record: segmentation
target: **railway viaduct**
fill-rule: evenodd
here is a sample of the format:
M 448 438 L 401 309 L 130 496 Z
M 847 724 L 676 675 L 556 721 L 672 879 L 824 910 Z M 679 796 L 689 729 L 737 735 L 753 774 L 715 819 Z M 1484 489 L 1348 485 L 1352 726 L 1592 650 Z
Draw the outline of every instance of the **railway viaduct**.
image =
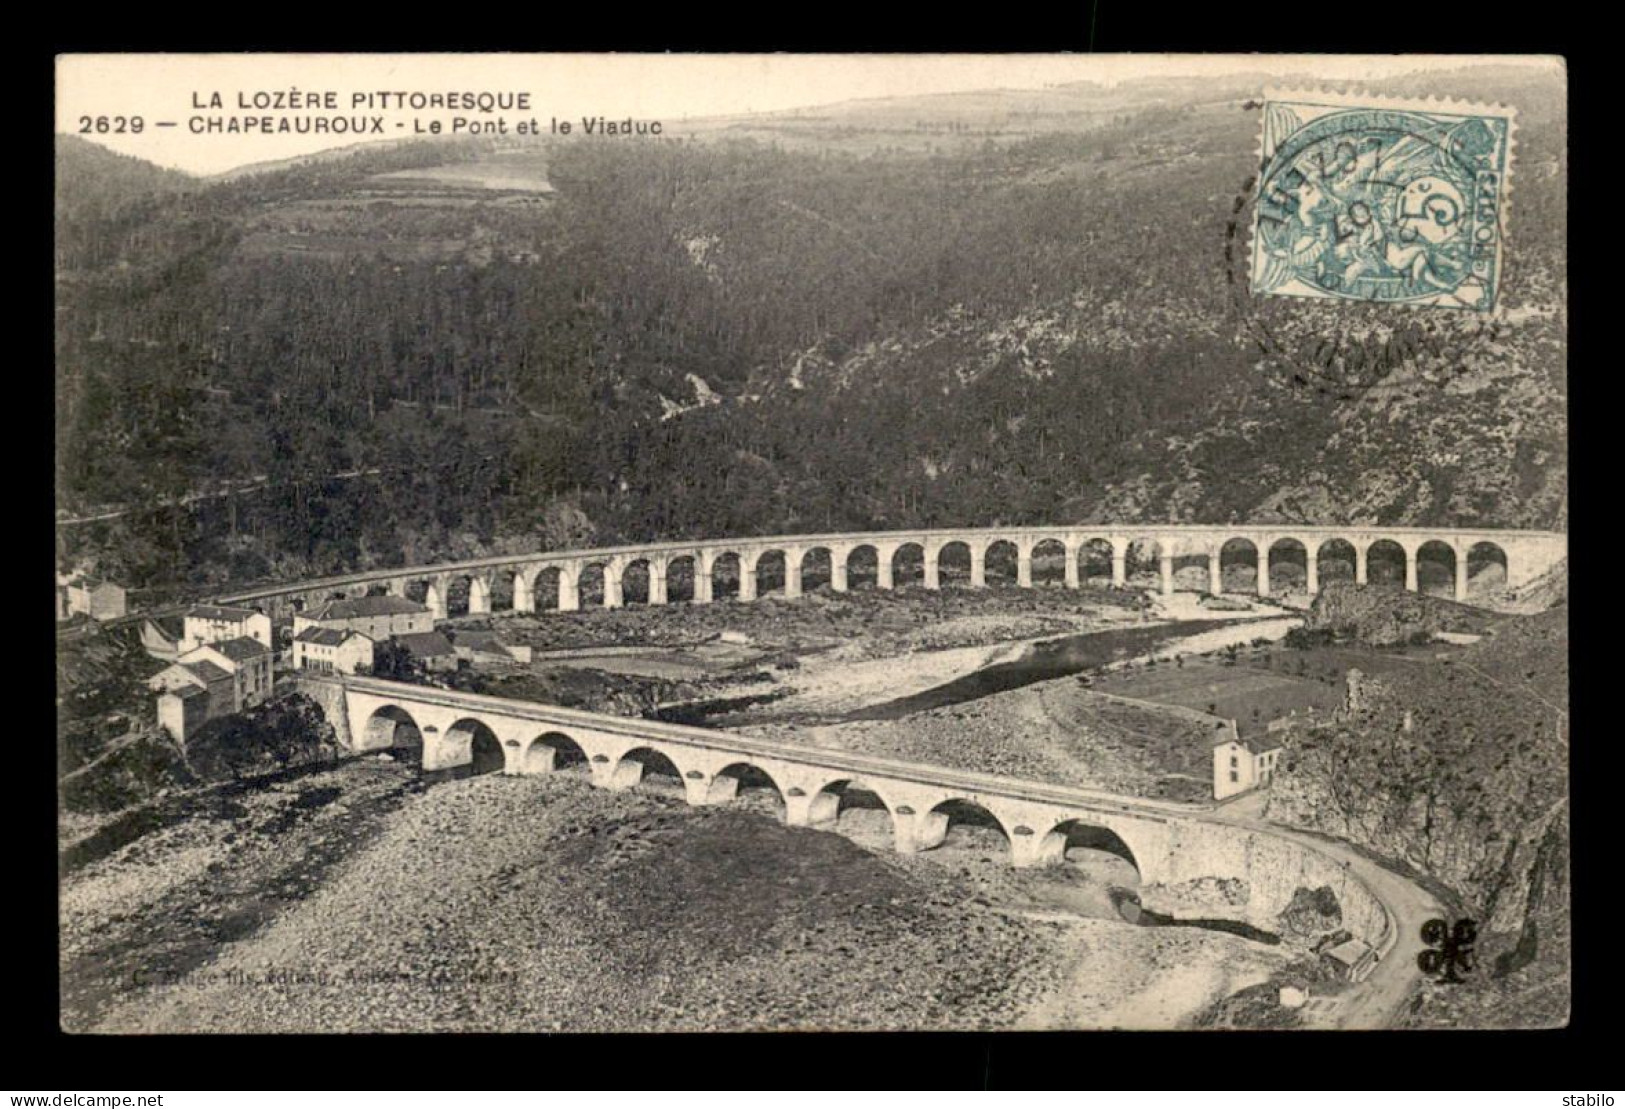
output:
M 1189 577 L 1188 565 L 1198 563 L 1200 587 L 1213 594 L 1226 592 L 1225 569 L 1249 567 L 1245 592 L 1272 594 L 1272 565 L 1293 558 L 1295 585 L 1312 595 L 1321 589 L 1323 564 L 1333 563 L 1353 581 L 1365 584 L 1377 559 L 1411 590 L 1420 588 L 1420 568 L 1425 562 L 1451 576 L 1453 597 L 1468 599 L 1471 561 L 1498 562 L 1504 569 L 1504 588 L 1515 589 L 1542 575 L 1568 554 L 1566 533 L 1515 530 L 1264 525 L 1079 525 L 831 534 L 655 543 L 588 550 L 543 552 L 360 573 L 239 592 L 217 598 L 223 603 L 254 606 L 281 617 L 337 596 L 358 596 L 380 588 L 404 597 L 415 583 L 438 619 L 448 616 L 453 583 L 465 584 L 469 614 L 490 613 L 500 584 L 514 611 L 531 612 L 546 606 L 567 612 L 581 608 L 587 578 L 607 608 L 624 605 L 629 572 L 644 577 L 648 604 L 668 604 L 674 570 L 686 570 L 693 604 L 716 600 L 719 570 L 735 570 L 739 600 L 753 600 L 763 592 L 765 562 L 772 561 L 785 597 L 800 597 L 809 565 L 826 565 L 830 589 L 846 591 L 858 552 L 873 554 L 877 588 L 893 589 L 905 564 L 921 566 L 920 585 L 935 590 L 943 584 L 945 555 L 952 551 L 959 566 L 968 563 L 967 585 L 985 587 L 989 558 L 997 552 L 1014 561 L 1017 586 L 1033 586 L 1035 556 L 1063 556 L 1065 586 L 1079 588 L 1093 567 L 1114 586 L 1128 585 L 1130 560 L 1156 567 L 1153 585 L 1166 595 L 1177 589 L 1176 568 Z
M 773 792 L 788 826 L 835 828 L 844 808 L 862 802 L 885 809 L 897 851 L 909 853 L 933 849 L 961 822 L 997 829 L 1008 843 L 1008 861 L 1019 868 L 1062 862 L 1070 846 L 1114 852 L 1136 868 L 1143 886 L 1217 877 L 1241 879 L 1247 892 L 1246 916 L 1269 926 L 1301 887 L 1332 886 L 1344 911 L 1344 925 L 1376 946 L 1392 937 L 1389 913 L 1364 884 L 1340 863 L 1312 848 L 1228 821 L 1217 807 L 1156 801 L 738 735 L 726 732 L 595 713 L 365 677 L 304 676 L 298 686 L 321 705 L 344 747 L 357 752 L 420 748 L 425 772 L 458 770 L 525 775 L 573 772 L 608 790 L 631 790 L 659 774 L 693 806 L 725 803 L 747 788 Z

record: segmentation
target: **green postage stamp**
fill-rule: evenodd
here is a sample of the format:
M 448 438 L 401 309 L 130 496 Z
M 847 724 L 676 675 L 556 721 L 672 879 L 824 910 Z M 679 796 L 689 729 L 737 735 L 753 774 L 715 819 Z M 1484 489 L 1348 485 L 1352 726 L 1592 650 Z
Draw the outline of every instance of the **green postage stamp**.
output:
M 1512 109 L 1441 101 L 1400 101 L 1329 94 L 1266 93 L 1252 256 L 1252 288 L 1256 294 L 1398 303 L 1488 311 L 1493 309 L 1503 274 L 1508 186 L 1514 121 Z

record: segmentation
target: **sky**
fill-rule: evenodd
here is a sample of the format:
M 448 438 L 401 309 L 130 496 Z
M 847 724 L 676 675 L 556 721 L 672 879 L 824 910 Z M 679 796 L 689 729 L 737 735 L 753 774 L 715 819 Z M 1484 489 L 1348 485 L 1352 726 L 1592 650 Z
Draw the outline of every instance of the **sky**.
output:
M 511 127 L 534 118 L 545 132 L 554 118 L 578 121 L 583 116 L 675 121 L 690 117 L 770 112 L 864 98 L 994 89 L 1031 89 L 1079 80 L 1108 84 L 1145 76 L 1221 76 L 1241 72 L 1312 73 L 1328 84 L 1473 63 L 1557 65 L 1555 59 L 1408 55 L 690 55 L 668 54 L 530 55 L 108 54 L 58 57 L 56 129 L 174 169 L 205 175 L 367 140 L 366 135 L 192 133 L 194 117 L 385 116 L 385 139 L 411 138 L 416 127 L 451 126 L 453 116 L 490 120 L 483 113 L 352 106 L 352 95 L 365 91 L 529 93 L 531 110 L 501 112 Z M 254 110 L 238 106 L 238 98 L 292 91 L 337 93 L 338 110 Z M 218 92 L 224 108 L 201 107 Z M 142 119 L 141 133 L 131 133 L 133 116 Z

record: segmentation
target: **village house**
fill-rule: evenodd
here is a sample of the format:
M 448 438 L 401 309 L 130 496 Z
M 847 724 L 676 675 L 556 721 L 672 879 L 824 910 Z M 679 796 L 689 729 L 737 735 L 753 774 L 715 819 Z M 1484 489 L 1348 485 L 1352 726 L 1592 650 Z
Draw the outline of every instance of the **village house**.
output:
M 396 643 L 428 671 L 454 670 L 458 668 L 458 654 L 451 641 L 442 632 L 431 631 L 394 636 Z
M 374 642 L 362 633 L 340 628 L 308 627 L 293 638 L 293 663 L 295 669 L 344 674 L 370 673 L 374 660 Z
M 157 693 L 156 706 L 157 723 L 179 742 L 185 743 L 206 721 L 235 712 L 235 680 L 232 673 L 207 660 L 201 660 L 189 664 L 175 663 L 149 680 L 149 687 Z
M 293 632 L 296 639 L 305 630 L 312 627 L 356 631 L 377 642 L 396 636 L 432 632 L 434 628 L 434 614 L 428 606 L 400 596 L 382 595 L 330 601 L 309 612 L 295 615 Z
M 100 621 L 118 618 L 126 614 L 126 594 L 123 588 L 111 582 L 81 576 L 68 581 L 62 589 L 64 596 L 59 599 L 58 614 L 60 619 L 70 618 L 75 615 L 83 614 Z
M 183 632 L 178 648 L 183 654 L 205 644 L 218 643 L 241 638 L 253 639 L 267 648 L 273 648 L 272 623 L 269 616 L 251 609 L 205 604 L 191 606 L 185 613 Z
M 1222 800 L 1255 788 L 1266 788 L 1271 784 L 1279 757 L 1284 748 L 1278 745 L 1266 747 L 1241 738 L 1230 730 L 1216 742 L 1213 748 L 1213 792 L 1215 800 Z
M 242 637 L 211 644 L 204 644 L 181 654 L 176 661 L 149 680 L 148 687 L 157 693 L 157 721 L 182 743 L 204 722 L 255 706 L 270 697 L 273 681 L 271 649 L 253 638 Z
M 503 642 L 493 631 L 457 631 L 451 636 L 457 659 L 475 665 L 526 665 L 531 662 L 532 648 L 525 645 L 510 645 Z
M 1363 981 L 1373 971 L 1378 961 L 1378 954 L 1368 943 L 1350 937 L 1343 942 L 1327 948 L 1320 953 L 1322 964 L 1339 978 L 1351 982 Z

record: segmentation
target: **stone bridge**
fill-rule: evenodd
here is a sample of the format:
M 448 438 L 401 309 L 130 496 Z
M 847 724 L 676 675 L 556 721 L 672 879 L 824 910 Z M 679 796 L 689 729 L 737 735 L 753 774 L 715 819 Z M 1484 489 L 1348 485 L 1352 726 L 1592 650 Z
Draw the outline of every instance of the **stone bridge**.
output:
M 1297 526 L 1281 525 L 1086 525 L 852 533 L 653 543 L 609 548 L 499 556 L 453 563 L 372 571 L 233 593 L 218 601 L 261 608 L 280 618 L 337 596 L 358 596 L 379 588 L 404 597 L 415 585 L 438 618 L 447 617 L 453 583 L 465 586 L 469 614 L 490 613 L 500 591 L 514 612 L 580 609 L 587 579 L 606 608 L 624 605 L 629 572 L 638 571 L 647 604 L 668 604 L 674 570 L 691 583 L 687 601 L 704 604 L 718 598 L 718 580 L 737 581 L 737 598 L 750 601 L 761 595 L 768 561 L 785 598 L 801 596 L 804 580 L 814 563 L 833 591 L 847 590 L 858 552 L 873 554 L 875 586 L 892 589 L 905 570 L 919 569 L 918 583 L 931 590 L 942 587 L 946 554 L 952 552 L 968 586 L 986 586 L 988 559 L 997 551 L 1014 564 L 1016 585 L 1033 586 L 1035 557 L 1063 558 L 1062 584 L 1077 589 L 1096 569 L 1101 583 L 1130 584 L 1130 562 L 1156 569 L 1149 585 L 1171 595 L 1185 577 L 1185 587 L 1216 594 L 1226 592 L 1225 568 L 1246 568 L 1246 593 L 1272 594 L 1272 568 L 1291 558 L 1295 586 L 1311 594 L 1320 591 L 1323 564 L 1331 563 L 1355 582 L 1365 584 L 1377 560 L 1410 590 L 1418 590 L 1423 564 L 1444 575 L 1456 600 L 1468 599 L 1470 562 L 1500 563 L 1504 588 L 1515 589 L 1540 576 L 1568 555 L 1566 533 L 1476 529 Z
M 890 820 L 896 851 L 910 853 L 938 847 L 959 822 L 997 829 L 1008 845 L 1008 861 L 1019 868 L 1061 863 L 1069 847 L 1080 846 L 1113 852 L 1136 868 L 1142 884 L 1172 884 L 1206 878 L 1238 878 L 1246 884 L 1246 914 L 1267 928 L 1299 889 L 1331 885 L 1343 906 L 1345 925 L 1375 944 L 1386 937 L 1389 915 L 1367 887 L 1338 863 L 1317 851 L 1226 821 L 1215 806 L 1162 802 L 738 735 L 733 733 L 602 714 L 371 678 L 300 677 L 298 687 L 320 703 L 343 744 L 355 752 L 420 747 L 425 772 L 471 767 L 475 771 L 537 776 L 572 767 L 603 789 L 626 790 L 639 786 L 646 774 L 663 773 L 678 783 L 692 806 L 732 801 L 743 787 L 770 790 L 778 796 L 785 824 L 832 829 L 853 797 L 876 798 Z

